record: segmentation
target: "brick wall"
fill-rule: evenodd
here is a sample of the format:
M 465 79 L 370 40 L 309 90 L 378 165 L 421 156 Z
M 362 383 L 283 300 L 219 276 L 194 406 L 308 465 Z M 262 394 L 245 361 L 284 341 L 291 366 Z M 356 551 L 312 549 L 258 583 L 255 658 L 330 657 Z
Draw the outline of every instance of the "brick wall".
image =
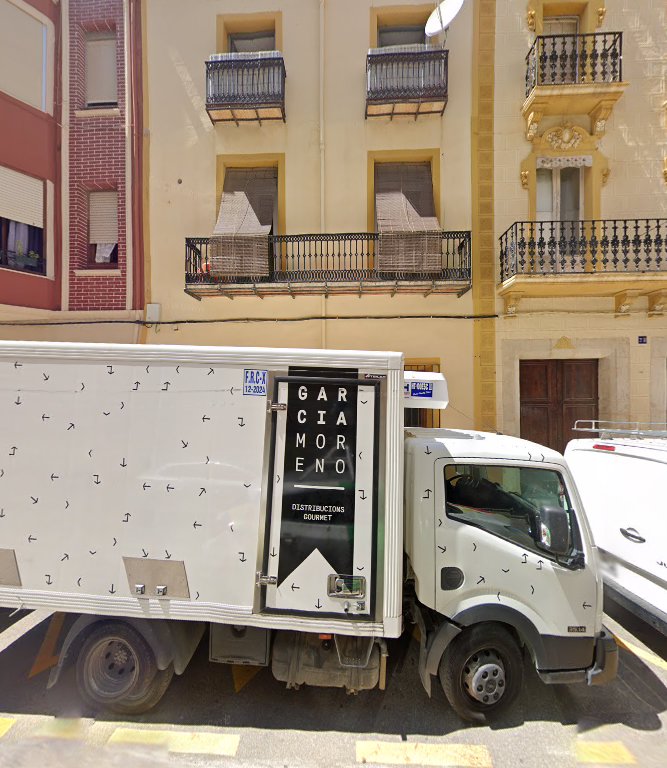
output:
M 69 310 L 125 310 L 127 273 L 126 250 L 126 145 L 124 127 L 126 103 L 124 61 L 124 33 L 123 0 L 70 0 L 70 169 Z M 87 32 L 113 31 L 116 35 L 116 61 L 119 116 L 77 116 L 76 112 L 85 108 L 85 36 Z M 95 275 L 96 268 L 88 266 L 88 193 L 99 190 L 118 190 L 118 263 L 104 266 L 120 269 L 120 277 Z M 75 270 L 90 270 L 91 276 L 76 276 Z

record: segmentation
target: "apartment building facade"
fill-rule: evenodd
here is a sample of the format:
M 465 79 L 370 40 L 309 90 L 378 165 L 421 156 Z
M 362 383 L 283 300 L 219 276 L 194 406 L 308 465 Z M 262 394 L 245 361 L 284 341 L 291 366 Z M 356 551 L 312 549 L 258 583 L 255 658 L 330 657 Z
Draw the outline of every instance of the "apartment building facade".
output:
M 141 184 L 141 98 L 140 3 L 129 0 L 0 0 L 0 271 L 0 318 L 3 338 L 115 341 L 136 341 L 143 307 L 143 261 Z
M 427 41 L 423 31 L 433 3 L 293 0 L 231 0 L 183 4 L 174 0 L 147 1 L 145 11 L 149 175 L 148 217 L 151 259 L 147 302 L 159 324 L 150 326 L 142 338 L 155 342 L 402 350 L 411 366 L 447 370 L 452 406 L 449 423 L 471 427 L 474 421 L 475 301 L 471 288 L 475 247 L 472 207 L 479 180 L 473 177 L 474 8 L 467 2 L 445 36 Z
M 499 428 L 560 449 L 575 435 L 571 429 L 576 419 L 667 423 L 667 164 L 667 45 L 665 9 L 663 2 L 619 0 L 569 2 L 500 0 L 496 4 L 495 25 L 494 174 L 498 312 L 495 359 L 497 367 Z

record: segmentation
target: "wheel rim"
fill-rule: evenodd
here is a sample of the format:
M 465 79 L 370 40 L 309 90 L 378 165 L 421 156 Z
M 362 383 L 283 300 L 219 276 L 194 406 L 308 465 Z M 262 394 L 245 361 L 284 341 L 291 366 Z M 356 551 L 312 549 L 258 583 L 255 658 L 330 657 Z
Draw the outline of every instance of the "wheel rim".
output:
M 464 665 L 462 679 L 464 688 L 469 696 L 475 701 L 484 706 L 492 706 L 498 702 L 504 694 L 506 689 L 506 682 L 505 669 L 502 658 L 495 649 L 483 649 L 471 655 Z
M 137 656 L 129 644 L 121 638 L 115 637 L 103 638 L 91 648 L 86 659 L 85 670 L 87 682 L 94 693 L 99 699 L 116 699 L 122 697 L 132 690 L 137 680 L 139 673 Z

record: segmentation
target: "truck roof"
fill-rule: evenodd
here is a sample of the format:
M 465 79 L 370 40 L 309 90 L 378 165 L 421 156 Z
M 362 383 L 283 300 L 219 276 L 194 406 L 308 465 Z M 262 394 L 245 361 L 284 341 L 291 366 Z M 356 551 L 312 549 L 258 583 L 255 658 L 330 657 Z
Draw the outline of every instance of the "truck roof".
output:
M 594 451 L 601 454 L 614 454 L 649 459 L 667 464 L 667 438 L 639 438 L 621 437 L 617 438 L 582 439 L 570 441 L 567 447 L 567 452 L 580 451 Z
M 415 449 L 424 448 L 439 456 L 455 458 L 494 459 L 501 458 L 505 460 L 521 462 L 532 461 L 540 461 L 558 464 L 565 464 L 564 458 L 560 453 L 539 444 L 509 435 L 468 430 L 411 428 L 405 430 L 406 443 L 410 443 Z

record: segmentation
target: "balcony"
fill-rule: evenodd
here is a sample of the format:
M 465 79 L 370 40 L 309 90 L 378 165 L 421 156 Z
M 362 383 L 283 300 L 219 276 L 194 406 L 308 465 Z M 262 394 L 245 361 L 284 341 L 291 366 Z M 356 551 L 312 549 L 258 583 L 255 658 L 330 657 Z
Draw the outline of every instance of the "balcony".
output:
M 622 80 L 622 32 L 605 32 L 592 34 L 538 36 L 526 57 L 526 97 L 521 111 L 527 123 L 527 133 L 529 140 L 535 137 L 540 119 L 545 115 L 566 115 L 587 114 L 592 118 L 592 133 L 600 137 L 605 132 L 606 122 L 614 106 L 627 86 Z
M 500 238 L 500 279 L 499 294 L 515 306 L 519 298 L 582 296 L 595 297 L 615 297 L 625 304 L 628 297 L 649 296 L 649 311 L 663 311 L 657 308 L 667 304 L 667 219 L 613 219 L 576 221 L 516 221 Z
M 198 298 L 214 295 L 328 294 L 397 293 L 465 293 L 471 286 L 471 246 L 470 231 L 428 233 L 439 238 L 441 255 L 438 266 L 429 256 L 428 271 L 417 271 L 414 263 L 404 271 L 380 271 L 377 267 L 380 234 L 374 233 L 312 234 L 279 236 L 269 235 L 267 269 L 255 276 L 216 273 L 211 255 L 210 238 L 185 238 L 186 292 Z M 392 248 L 394 254 L 397 234 L 393 234 Z M 405 233 L 407 243 L 412 233 Z
M 242 122 L 285 119 L 285 85 L 286 73 L 282 53 L 275 50 L 255 53 L 237 53 L 215 54 L 206 63 L 206 108 L 212 122 Z
M 367 56 L 367 72 L 366 117 L 393 117 L 397 115 L 407 115 L 417 117 L 428 114 L 443 114 L 448 99 L 448 51 L 421 45 L 410 45 L 371 49 Z

